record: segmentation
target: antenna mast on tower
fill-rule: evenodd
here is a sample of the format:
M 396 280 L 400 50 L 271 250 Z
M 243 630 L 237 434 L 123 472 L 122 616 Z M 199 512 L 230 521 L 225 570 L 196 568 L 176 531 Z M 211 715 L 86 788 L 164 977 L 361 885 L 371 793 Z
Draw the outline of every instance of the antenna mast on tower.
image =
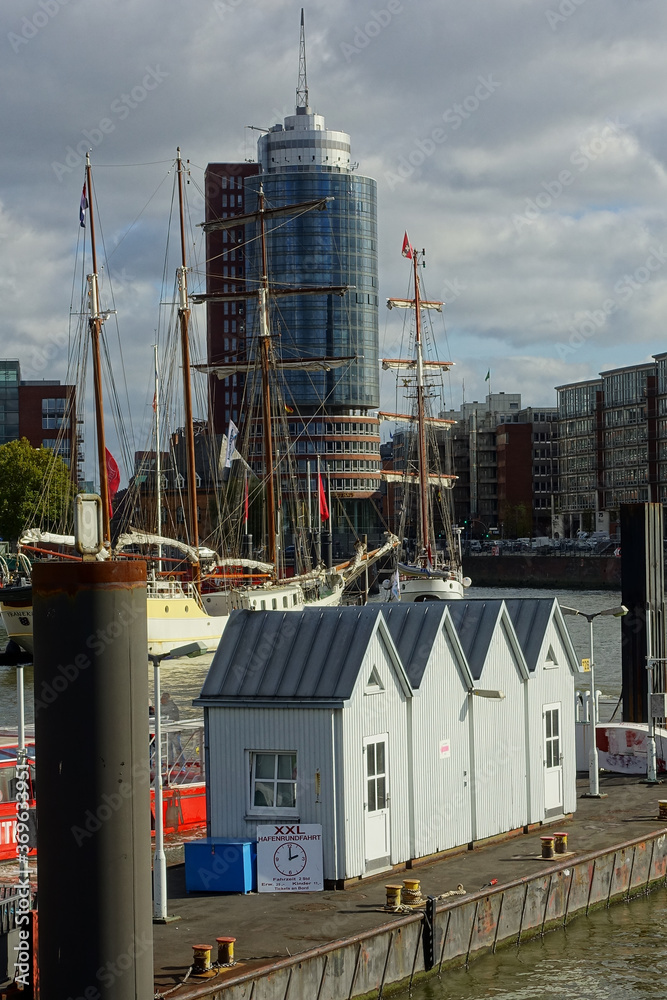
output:
M 297 109 L 301 108 L 308 109 L 308 91 L 306 69 L 305 35 L 304 20 L 304 9 L 301 8 L 300 42 L 299 51 L 299 71 L 296 95 L 296 105 Z

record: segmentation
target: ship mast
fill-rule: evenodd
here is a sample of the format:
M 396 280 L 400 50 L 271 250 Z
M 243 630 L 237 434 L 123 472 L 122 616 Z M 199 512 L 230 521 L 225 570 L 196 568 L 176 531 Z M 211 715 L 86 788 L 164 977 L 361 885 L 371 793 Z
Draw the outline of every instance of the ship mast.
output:
M 156 500 L 156 532 L 159 537 L 162 533 L 162 489 L 161 480 L 162 476 L 160 446 L 160 392 L 158 358 L 158 347 L 157 343 L 154 347 L 154 402 L 153 407 L 154 411 L 155 455 L 155 478 Z M 158 545 L 158 572 L 162 571 L 162 544 Z
M 111 549 L 110 508 L 103 407 L 102 378 L 100 344 L 102 323 L 106 317 L 100 312 L 98 274 L 96 250 L 91 167 L 89 153 L 86 153 L 86 185 L 90 224 L 92 267 L 93 273 L 87 276 L 90 315 L 89 326 L 92 348 L 94 385 L 94 400 L 100 493 L 102 504 L 102 541 L 105 547 Z
M 275 487 L 273 471 L 274 462 L 273 453 L 273 438 L 270 377 L 271 343 L 268 314 L 268 275 L 265 230 L 264 201 L 263 185 L 260 183 L 258 209 L 260 228 L 262 270 L 258 292 L 259 317 L 260 321 L 259 340 L 263 421 L 263 439 L 266 474 L 266 493 L 269 563 L 273 564 L 278 576 L 276 536 L 277 535 Z
M 424 261 L 424 250 L 419 253 L 410 246 L 406 232 L 403 253 L 412 260 L 415 291 L 413 299 L 391 298 L 386 301 L 389 308 L 415 309 L 415 359 L 382 359 L 382 369 L 407 370 L 415 377 L 416 393 L 416 414 L 404 414 L 379 411 L 379 418 L 403 421 L 416 425 L 418 469 L 416 475 L 410 473 L 407 463 L 403 477 L 405 484 L 412 482 L 419 487 L 419 513 L 418 536 L 421 540 L 424 550 L 417 558 L 425 569 L 433 560 L 432 543 L 434 539 L 431 511 L 432 500 L 429 489 L 431 484 L 447 488 L 452 488 L 456 476 L 446 474 L 431 475 L 428 466 L 428 452 L 426 436 L 427 425 L 448 429 L 455 421 L 431 417 L 427 412 L 427 374 L 440 374 L 450 368 L 452 363 L 424 359 L 422 338 L 421 315 L 422 310 L 434 310 L 442 312 L 442 301 L 420 299 L 419 263 Z M 385 478 L 393 477 L 393 473 L 386 473 Z
M 429 528 L 429 504 L 425 409 L 425 393 L 423 359 L 421 335 L 421 323 L 419 275 L 418 269 L 419 263 L 419 252 L 414 249 L 413 254 L 414 286 L 415 292 L 414 304 L 415 308 L 416 370 L 417 415 L 420 503 L 420 514 L 422 541 L 424 550 L 423 561 L 425 569 L 431 561 L 431 542 Z
M 189 327 L 190 311 L 188 299 L 183 184 L 183 166 L 180 147 L 177 147 L 177 161 L 180 231 L 181 253 L 181 265 L 178 269 L 179 301 L 178 311 L 181 339 L 181 352 L 183 375 L 184 409 L 184 434 L 186 446 L 187 490 L 190 536 L 190 544 L 198 554 L 199 548 L 196 477 L 191 385 L 191 369 L 189 343 Z M 198 561 L 194 566 L 194 578 L 197 585 L 200 581 L 200 565 Z

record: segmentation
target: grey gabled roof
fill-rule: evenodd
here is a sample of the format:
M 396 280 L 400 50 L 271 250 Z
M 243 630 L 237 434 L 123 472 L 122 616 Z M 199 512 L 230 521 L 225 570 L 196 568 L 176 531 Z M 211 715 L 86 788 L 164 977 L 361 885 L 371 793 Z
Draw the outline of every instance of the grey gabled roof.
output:
M 555 598 L 535 598 L 531 599 L 506 599 L 505 602 L 529 670 L 532 674 L 537 666 L 547 627 L 553 614 Z
M 282 703 L 305 701 L 322 704 L 342 703 L 350 698 L 371 640 L 381 620 L 387 644 L 405 690 L 419 688 L 439 630 L 449 615 L 472 678 L 480 681 L 490 645 L 500 619 L 507 614 L 510 638 L 522 672 L 535 670 L 554 607 L 554 599 L 503 599 L 498 598 L 397 604 L 373 604 L 362 607 L 307 609 L 301 612 L 255 611 L 233 611 L 197 701 Z
M 457 600 L 448 602 L 448 607 L 469 666 L 473 680 L 479 680 L 488 654 L 488 649 L 503 609 L 503 599 L 483 600 Z
M 438 633 L 441 629 L 448 604 L 433 601 L 420 603 L 386 603 L 374 606 L 380 608 L 411 684 L 413 688 L 418 689 L 420 685 Z
M 369 643 L 376 629 L 380 612 L 376 605 L 361 608 L 349 607 L 304 610 L 300 612 L 253 611 L 245 610 L 232 612 L 202 689 L 200 700 L 215 699 L 292 701 L 341 702 L 350 698 Z

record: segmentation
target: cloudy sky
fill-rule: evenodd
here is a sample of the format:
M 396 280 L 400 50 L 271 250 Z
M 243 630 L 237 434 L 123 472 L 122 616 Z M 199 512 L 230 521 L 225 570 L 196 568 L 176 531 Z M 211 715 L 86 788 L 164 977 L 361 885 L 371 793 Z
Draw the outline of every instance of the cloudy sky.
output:
M 554 405 L 554 385 L 595 376 L 600 370 L 642 362 L 666 348 L 667 291 L 665 51 L 667 8 L 663 0 L 335 0 L 305 0 L 310 103 L 331 128 L 349 132 L 359 171 L 378 180 L 381 299 L 407 292 L 407 263 L 399 253 L 405 228 L 415 246 L 427 248 L 426 292 L 446 301 L 446 330 L 438 354 L 456 361 L 448 402 L 484 398 L 490 368 L 492 391 L 521 392 L 525 405 Z M 156 337 L 173 175 L 168 172 L 178 144 L 192 164 L 188 195 L 194 221 L 203 218 L 203 172 L 207 161 L 254 159 L 257 134 L 245 126 L 270 126 L 294 110 L 301 0 L 109 0 L 102 4 L 76 0 L 4 0 L 0 9 L 2 108 L 0 223 L 1 350 L 4 357 L 19 357 L 24 378 L 65 377 L 69 307 L 78 308 L 78 289 L 72 289 L 85 147 L 91 147 L 100 217 L 124 357 L 113 362 L 137 428 L 148 420 L 152 395 L 152 346 Z M 398 336 L 381 310 L 379 327 L 388 351 Z

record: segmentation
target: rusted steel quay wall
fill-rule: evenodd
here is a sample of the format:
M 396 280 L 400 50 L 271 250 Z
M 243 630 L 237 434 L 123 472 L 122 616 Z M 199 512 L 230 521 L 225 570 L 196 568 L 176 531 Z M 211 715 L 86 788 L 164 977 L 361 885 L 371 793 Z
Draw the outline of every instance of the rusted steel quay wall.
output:
M 472 959 L 506 945 L 514 945 L 565 925 L 576 916 L 667 884 L 667 829 L 662 829 L 651 836 L 560 863 L 544 871 L 493 889 L 436 905 L 431 934 L 427 915 L 422 910 L 391 922 L 381 927 L 253 970 L 224 976 L 224 982 L 211 982 L 177 991 L 176 999 L 202 997 L 217 1000 L 293 1000 L 307 996 L 313 1000 L 338 1000 L 356 997 L 375 998 L 447 968 L 464 965 Z

